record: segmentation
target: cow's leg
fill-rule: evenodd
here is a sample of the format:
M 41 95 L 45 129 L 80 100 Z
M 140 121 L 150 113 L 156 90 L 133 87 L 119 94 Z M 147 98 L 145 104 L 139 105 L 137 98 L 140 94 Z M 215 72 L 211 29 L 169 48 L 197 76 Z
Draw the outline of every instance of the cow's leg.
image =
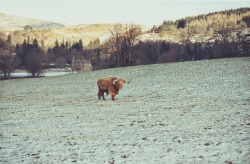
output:
M 105 100 L 104 96 L 104 92 L 102 90 L 101 94 L 104 101 Z
M 110 86 L 108 90 L 109 94 L 112 96 L 112 100 L 115 101 L 114 96 L 115 98 L 115 95 L 119 93 L 119 90 L 114 87 L 115 86 Z
M 101 92 L 99 88 L 98 94 L 98 98 L 100 101 L 101 96 Z

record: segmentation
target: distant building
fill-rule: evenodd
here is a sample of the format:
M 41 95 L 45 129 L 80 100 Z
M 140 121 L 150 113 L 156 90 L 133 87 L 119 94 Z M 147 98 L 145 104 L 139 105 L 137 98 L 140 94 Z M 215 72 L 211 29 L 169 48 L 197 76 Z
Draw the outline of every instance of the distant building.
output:
M 109 59 L 111 56 L 111 54 L 107 54 L 103 53 L 100 55 L 100 59 L 104 60 L 105 59 Z
M 75 59 L 73 56 L 72 63 L 72 72 L 76 71 L 79 72 L 91 71 L 92 67 L 90 60 L 84 60 L 86 59 L 81 60 L 79 59 Z

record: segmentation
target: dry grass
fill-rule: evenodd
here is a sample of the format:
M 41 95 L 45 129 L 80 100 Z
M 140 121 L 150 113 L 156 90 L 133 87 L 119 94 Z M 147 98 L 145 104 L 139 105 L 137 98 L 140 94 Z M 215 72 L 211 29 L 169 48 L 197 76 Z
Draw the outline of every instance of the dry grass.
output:
M 84 47 L 88 45 L 90 41 L 94 41 L 98 37 L 101 41 L 101 42 L 108 38 L 110 33 L 110 29 L 115 25 L 113 24 L 83 24 L 59 28 L 43 29 L 33 29 L 33 31 L 23 31 L 25 25 L 30 25 L 39 24 L 43 22 L 47 22 L 47 21 L 35 19 L 26 18 L 18 16 L 13 16 L 0 13 L 0 37 L 6 40 L 9 33 L 12 37 L 12 44 L 14 45 L 18 44 L 22 44 L 24 39 L 28 40 L 28 36 L 30 37 L 31 43 L 35 38 L 41 43 L 43 39 L 46 48 L 54 46 L 56 39 L 60 42 L 64 40 L 70 40 L 72 44 L 73 42 L 77 42 L 82 39 Z M 148 30 L 148 28 L 144 25 L 140 25 L 143 31 Z
M 114 24 L 93 24 L 89 25 L 81 25 L 65 27 L 60 28 L 46 29 L 35 29 L 32 31 L 24 31 L 22 30 L 11 32 L 10 33 L 12 37 L 12 44 L 16 44 L 17 43 L 22 44 L 23 40 L 26 39 L 27 41 L 28 35 L 32 41 L 36 37 L 40 43 L 43 39 L 44 40 L 45 46 L 46 48 L 54 46 L 55 41 L 57 40 L 60 42 L 65 41 L 70 39 L 71 43 L 78 41 L 82 38 L 83 44 L 84 46 L 88 45 L 90 41 L 94 41 L 97 38 L 99 38 L 105 35 L 110 33 L 110 29 L 112 28 Z M 2 32 L 6 33 L 6 30 Z M 6 35 L 5 38 L 7 37 Z
M 110 30 L 115 25 L 113 24 L 90 24 L 88 25 L 80 25 L 64 27 L 60 28 L 46 29 L 35 29 L 32 31 L 28 31 L 20 30 L 9 32 L 6 28 L 4 31 L 0 31 L 6 34 L 11 34 L 12 38 L 12 44 L 22 44 L 24 39 L 26 39 L 27 41 L 28 35 L 32 41 L 35 37 L 41 43 L 42 40 L 44 40 L 45 46 L 46 48 L 54 46 L 56 39 L 60 42 L 68 40 L 70 40 L 72 44 L 74 42 L 78 42 L 81 38 L 83 42 L 84 47 L 88 45 L 90 41 L 94 41 L 98 38 L 102 41 L 104 41 L 100 38 L 107 38 L 106 36 L 110 34 Z M 7 39 L 7 35 L 5 35 L 4 39 Z M 143 29 L 145 29 L 145 26 L 142 26 Z

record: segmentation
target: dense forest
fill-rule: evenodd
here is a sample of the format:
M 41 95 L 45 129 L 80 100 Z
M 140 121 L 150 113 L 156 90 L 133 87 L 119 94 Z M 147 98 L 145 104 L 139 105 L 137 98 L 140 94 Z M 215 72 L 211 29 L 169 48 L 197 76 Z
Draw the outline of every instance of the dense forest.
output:
M 201 38 L 206 36 L 213 37 L 213 36 L 218 34 L 222 34 L 229 31 L 229 32 L 241 30 L 245 28 L 250 26 L 250 8 L 240 8 L 240 9 L 221 11 L 223 12 L 217 12 L 190 17 L 179 19 L 174 22 L 175 21 L 165 21 L 159 26 L 154 26 L 152 29 L 153 32 L 159 33 L 163 35 L 169 33 L 178 33 L 178 29 L 185 37 L 185 38 L 189 38 L 196 34 L 199 34 Z
M 11 45 L 11 35 L 9 35 L 7 40 L 0 38 L 0 69 L 5 78 L 10 78 L 10 74 L 16 69 L 24 69 L 31 73 L 33 77 L 42 75 L 44 69 L 52 67 L 62 68 L 72 65 L 72 59 L 90 60 L 93 69 L 100 69 L 138 65 L 184 61 L 222 58 L 231 57 L 235 57 L 250 56 L 250 36 L 249 32 L 250 22 L 250 8 L 242 8 L 234 10 L 230 10 L 192 17 L 188 17 L 174 21 L 164 21 L 162 25 L 153 27 L 148 33 L 159 33 L 162 35 L 179 35 L 181 42 L 172 42 L 164 40 L 154 41 L 139 41 L 138 37 L 143 33 L 140 26 L 132 24 L 127 25 L 117 24 L 110 30 L 111 37 L 100 45 L 99 37 L 89 43 L 85 48 L 81 39 L 77 42 L 72 42 L 68 39 L 60 42 L 56 39 L 54 46 L 44 50 L 43 40 L 39 42 L 36 38 L 32 39 L 28 38 L 24 39 L 22 44 Z M 192 37 L 200 37 L 200 41 L 192 41 Z

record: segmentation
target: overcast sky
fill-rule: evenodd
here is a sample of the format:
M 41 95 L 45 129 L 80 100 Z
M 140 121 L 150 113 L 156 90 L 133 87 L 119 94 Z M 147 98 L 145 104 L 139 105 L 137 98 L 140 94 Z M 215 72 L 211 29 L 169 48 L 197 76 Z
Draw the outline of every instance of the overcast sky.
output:
M 144 24 L 150 26 L 161 24 L 164 20 L 174 20 L 186 17 L 187 16 L 195 16 L 199 14 L 206 14 L 210 12 L 220 11 L 230 9 L 234 9 L 242 7 L 250 7 L 250 0 L 243 0 L 245 1 L 237 0 L 232 1 L 220 0 L 197 0 L 195 1 L 185 0 L 113 0 L 0 0 L 0 12 L 7 14 L 28 17 L 67 23 L 69 25 L 100 23 L 127 23 Z

